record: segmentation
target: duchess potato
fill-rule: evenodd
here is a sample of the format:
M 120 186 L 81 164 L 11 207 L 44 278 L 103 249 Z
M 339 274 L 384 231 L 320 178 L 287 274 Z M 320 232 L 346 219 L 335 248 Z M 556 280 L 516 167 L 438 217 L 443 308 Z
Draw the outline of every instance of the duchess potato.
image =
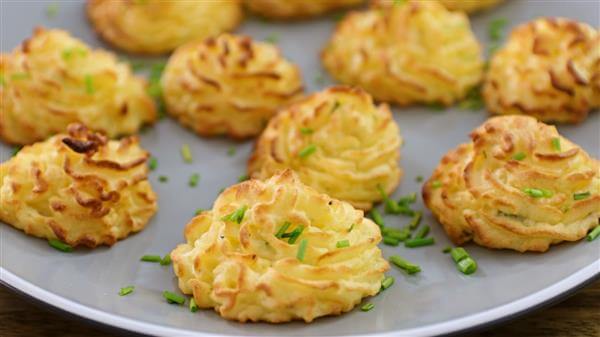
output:
M 335 10 L 347 7 L 355 6 L 363 2 L 364 0 L 283 0 L 245 0 L 246 7 L 253 12 L 267 18 L 283 20 L 286 19 L 297 19 L 317 16 Z
M 446 154 L 433 174 L 423 187 L 423 198 L 427 206 L 440 221 L 448 235 L 456 245 L 472 240 L 485 247 L 513 249 L 521 252 L 528 251 L 544 252 L 553 244 L 563 241 L 575 241 L 584 237 L 588 230 L 598 225 L 600 214 L 600 164 L 581 148 L 559 135 L 555 127 L 546 125 L 529 116 L 505 116 L 492 118 L 471 133 L 471 142 L 463 144 Z
M 394 192 L 403 173 L 398 164 L 402 139 L 396 124 L 387 105 L 376 106 L 369 95 L 361 89 L 344 87 L 332 87 L 309 97 L 280 111 L 271 121 L 258 140 L 254 151 L 248 163 L 248 173 L 252 178 L 265 179 L 288 167 L 296 172 L 302 182 L 337 199 L 346 201 L 358 208 L 366 210 L 382 198 L 379 188 L 388 193 Z
M 151 97 L 146 94 L 146 83 L 143 79 L 133 76 L 128 65 L 117 61 L 113 54 L 99 50 L 93 50 L 83 43 L 61 30 L 47 30 L 38 28 L 30 39 L 26 40 L 10 54 L 1 54 L 0 59 L 0 93 L 2 98 L 0 105 L 0 138 L 9 143 L 18 144 L 28 144 L 45 139 L 54 134 L 63 132 L 70 123 L 80 122 L 94 130 L 101 131 L 112 137 L 136 133 L 144 124 L 154 122 L 156 115 L 155 107 Z
M 250 180 L 226 189 L 216 200 L 212 209 L 201 213 L 188 223 L 185 230 L 185 242 L 172 251 L 171 256 L 181 292 L 191 294 L 199 308 L 212 308 L 224 318 L 241 321 L 263 321 L 278 323 L 299 319 L 308 322 L 325 315 L 337 315 L 350 310 L 364 297 L 378 294 L 384 274 L 389 267 L 377 245 L 381 238 L 378 226 L 349 204 L 331 198 L 301 183 L 292 171 L 288 170 L 265 181 Z
M 533 116 L 542 121 L 551 122 L 578 123 L 586 119 L 589 111 L 600 106 L 600 33 L 589 25 L 562 18 L 540 18 L 517 27 L 511 34 L 505 46 L 493 56 L 484 84 L 483 93 L 488 110 L 495 114 L 525 114 Z
M 340 22 L 321 56 L 324 66 L 334 78 L 343 83 L 362 87 L 380 101 L 392 102 L 402 106 L 417 103 L 440 104 L 449 105 L 464 97 L 471 88 L 479 83 L 482 76 L 483 62 L 480 46 L 471 30 L 467 16 L 460 12 L 450 12 L 436 1 L 409 1 L 403 4 L 393 6 L 386 10 L 376 8 L 367 11 L 351 13 Z
M 209 37 L 234 29 L 240 22 L 242 18 L 241 0 L 197 1 L 129 0 L 88 0 L 87 7 L 88 16 L 98 35 L 111 44 L 119 48 L 132 53 L 149 54 L 161 54 L 169 52 L 181 45 L 196 39 Z
M 110 245 L 134 232 L 142 230 L 156 211 L 156 197 L 147 179 L 147 168 L 145 164 L 149 154 L 139 147 L 137 137 L 124 138 L 119 141 L 109 141 L 104 135 L 88 131 L 82 124 L 71 124 L 68 128 L 68 134 L 59 134 L 44 141 L 25 147 L 13 157 L 0 165 L 0 220 L 35 237 L 60 240 L 70 245 L 93 247 L 100 245 Z
M 161 80 L 168 112 L 186 126 L 203 136 L 212 136 L 225 134 L 237 139 L 251 137 L 259 134 L 276 110 L 299 96 L 303 90 L 299 68 L 282 57 L 278 49 L 269 43 L 255 42 L 248 37 L 223 34 L 218 37 L 190 43 L 179 48 L 170 58 Z

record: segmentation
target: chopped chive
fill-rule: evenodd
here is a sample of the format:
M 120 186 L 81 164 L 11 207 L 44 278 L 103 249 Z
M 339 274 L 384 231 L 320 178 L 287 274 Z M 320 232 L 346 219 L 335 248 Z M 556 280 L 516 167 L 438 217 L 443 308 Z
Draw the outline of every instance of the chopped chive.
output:
M 332 19 L 336 22 L 338 22 L 342 20 L 345 16 L 345 13 L 341 11 L 339 12 L 337 12 L 332 15 Z
M 236 148 L 232 146 L 228 148 L 227 153 L 228 156 L 232 156 L 236 154 Z
M 85 90 L 88 95 L 90 95 L 94 94 L 95 90 L 94 85 L 94 80 L 92 76 L 88 74 L 84 76 Z
M 473 273 L 477 270 L 477 263 L 470 257 L 466 257 L 457 263 L 457 268 L 464 274 L 469 275 Z
M 353 229 L 355 225 L 354 222 L 349 228 L 347 232 L 351 232 Z
M 409 224 L 409 228 L 412 230 L 416 229 L 419 225 L 421 221 L 422 217 L 422 212 L 420 211 L 416 211 L 413 216 Z
M 198 183 L 200 178 L 200 175 L 196 173 L 193 173 L 190 177 L 188 183 L 188 184 L 190 187 L 194 187 L 197 186 Z
M 398 246 L 400 241 L 400 240 L 397 239 L 393 237 L 389 236 L 383 236 L 383 243 L 386 245 L 394 246 Z
M 551 144 L 552 148 L 556 151 L 561 151 L 561 145 L 560 138 L 556 137 L 551 139 Z
M 22 73 L 15 73 L 10 76 L 10 79 L 14 81 L 17 80 L 23 80 L 28 79 L 32 76 L 28 73 L 24 73 L 24 72 Z
M 464 248 L 461 247 L 451 248 L 450 252 L 452 259 L 457 263 L 463 259 L 467 257 L 469 257 L 469 255 Z
M 68 48 L 63 50 L 60 56 L 64 59 L 62 60 L 68 61 L 74 56 L 79 56 L 83 57 L 87 56 L 88 51 L 84 48 L 78 47 L 74 47 L 72 48 Z
M 409 0 L 394 0 L 393 3 L 394 5 L 399 6 L 404 4 Z
M 170 265 L 172 261 L 171 258 L 170 254 L 166 254 L 162 259 L 161 258 L 160 265 L 166 266 L 164 265 Z
M 432 245 L 436 242 L 435 241 L 433 237 L 428 237 L 426 238 L 417 238 L 405 241 L 405 247 L 409 248 L 413 248 L 425 246 Z
M 437 180 L 435 180 L 431 182 L 431 187 L 434 188 L 438 188 L 442 186 L 442 185 L 441 181 Z
M 168 177 L 163 175 L 161 175 L 158 177 L 159 181 L 159 182 L 164 183 L 168 182 Z
M 409 238 L 410 238 L 411 234 L 409 229 L 407 228 L 400 230 L 395 229 L 387 227 L 382 229 L 382 234 L 383 232 L 384 237 L 390 237 L 396 239 L 400 241 L 404 241 Z
M 589 233 L 587 236 L 587 241 L 591 241 L 595 240 L 599 235 L 600 237 L 600 226 L 596 226 L 593 230 L 589 232 Z
M 201 213 L 205 211 L 203 210 L 205 209 L 200 208 L 196 209 L 196 210 L 194 214 L 197 215 L 201 214 Z
M 551 197 L 553 196 L 553 192 L 548 190 L 543 189 L 531 188 L 526 188 L 522 191 L 531 197 L 536 198 L 541 198 L 545 197 L 546 198 Z
M 336 248 L 345 248 L 350 246 L 350 244 L 349 240 L 341 240 L 336 243 Z
M 423 181 L 424 180 L 423 176 L 420 175 L 416 177 L 415 180 L 415 181 L 419 183 Z
M 341 103 L 340 102 L 336 100 L 334 103 L 334 104 L 330 112 L 331 113 L 335 112 L 341 105 Z
M 488 33 L 490 40 L 495 41 L 497 41 L 501 39 L 503 35 L 503 31 L 507 23 L 508 22 L 506 18 L 499 18 L 492 20 L 489 24 L 488 29 Z
M 377 210 L 377 209 L 374 208 L 369 211 L 369 216 L 379 227 L 383 228 L 384 226 L 384 221 L 381 215 Z
M 265 38 L 265 41 L 272 44 L 276 44 L 277 43 L 279 39 L 277 35 L 275 34 L 271 34 Z
M 199 308 L 195 301 L 193 297 L 190 300 L 189 306 L 189 310 L 192 312 L 196 312 L 200 309 Z
M 2 86 L 6 85 L 6 80 L 4 74 L 0 72 L 0 86 Z
M 384 209 L 386 213 L 397 214 L 398 214 L 398 211 L 399 207 L 397 203 L 389 197 L 380 184 L 377 184 L 376 187 L 378 190 L 385 204 L 385 205 Z
M 54 2 L 53 2 L 46 7 L 46 16 L 51 19 L 55 18 L 57 16 L 58 12 L 58 4 Z
M 311 134 L 315 131 L 311 128 L 305 127 L 301 127 L 303 128 L 300 128 L 300 132 L 305 135 Z
M 582 200 L 587 198 L 591 196 L 591 193 L 588 191 L 584 192 L 578 193 L 573 194 L 573 199 L 577 201 L 578 200 Z
M 162 258 L 158 255 L 145 255 L 141 257 L 140 261 L 149 262 L 158 263 L 162 261 Z
M 249 208 L 245 205 L 244 205 L 233 212 L 221 218 L 222 221 L 227 221 L 236 222 L 239 224 L 241 223 L 244 217 L 245 211 Z
M 314 153 L 317 149 L 316 145 L 312 144 L 310 144 L 301 150 L 298 154 L 300 158 L 305 158 Z
M 121 288 L 118 294 L 120 295 L 118 296 L 125 296 L 133 292 L 135 288 L 134 286 L 129 286 Z
M 50 246 L 60 251 L 65 252 L 71 252 L 73 251 L 73 247 L 69 245 L 68 244 L 56 239 L 49 239 L 48 242 Z
M 408 261 L 399 256 L 395 255 L 394 256 L 390 256 L 389 260 L 395 265 L 400 268 L 407 272 L 409 274 L 414 274 L 420 272 L 421 270 L 420 266 L 419 266 Z
M 304 259 L 308 243 L 308 239 L 304 239 L 300 241 L 296 257 L 297 257 L 298 260 L 302 262 Z
M 459 103 L 459 107 L 462 109 L 465 109 L 473 111 L 482 109 L 484 106 L 484 102 L 483 98 L 481 94 L 481 90 L 479 86 L 474 86 L 468 91 L 466 96 L 464 100 Z
M 12 152 L 11 150 L 11 155 L 14 156 L 24 147 L 20 145 L 18 146 L 13 147 Z
M 241 175 L 239 176 L 237 181 L 239 182 L 243 182 L 244 181 L 249 180 L 250 177 L 246 174 Z
M 431 103 L 428 103 L 427 105 L 428 109 L 435 111 L 444 111 L 446 108 L 447 107 L 443 104 L 439 102 L 435 102 Z
M 382 290 L 384 290 L 390 287 L 394 284 L 395 279 L 389 275 L 382 280 L 381 285 Z
M 303 232 L 304 228 L 303 226 L 300 226 L 290 233 L 290 235 L 288 241 L 289 244 L 294 244 Z M 285 237 L 285 235 L 281 236 L 284 237 Z
M 424 225 L 424 226 L 420 228 L 418 232 L 416 233 L 415 238 L 415 239 L 424 238 L 426 237 L 430 230 L 430 227 L 426 225 Z
M 149 169 L 153 171 L 154 170 L 158 167 L 158 163 L 157 158 L 153 157 L 151 157 L 148 162 L 148 165 Z
M 184 297 L 172 292 L 168 291 L 163 291 L 163 297 L 166 299 L 168 303 L 173 304 L 177 304 L 181 305 L 185 303 L 185 299 Z
M 448 253 L 450 253 L 452 249 L 452 247 L 448 246 L 446 247 L 441 251 L 445 254 Z
M 526 154 L 523 152 L 519 152 L 515 153 L 512 157 L 512 159 L 519 161 L 520 161 L 526 158 Z
M 370 303 L 365 303 L 367 304 L 362 305 L 360 309 L 362 309 L 360 310 L 366 312 L 371 310 L 375 307 L 374 304 Z
M 193 161 L 191 150 L 188 144 L 183 144 L 181 148 L 181 154 L 184 161 L 184 162 L 188 163 L 192 163 Z
M 275 235 L 275 237 L 279 238 L 283 238 L 282 237 L 290 226 L 291 226 L 291 223 L 288 221 L 286 221 L 279 229 Z
M 415 203 L 417 199 L 417 195 L 416 192 L 413 192 L 409 194 L 400 198 L 398 201 L 399 204 L 410 204 Z

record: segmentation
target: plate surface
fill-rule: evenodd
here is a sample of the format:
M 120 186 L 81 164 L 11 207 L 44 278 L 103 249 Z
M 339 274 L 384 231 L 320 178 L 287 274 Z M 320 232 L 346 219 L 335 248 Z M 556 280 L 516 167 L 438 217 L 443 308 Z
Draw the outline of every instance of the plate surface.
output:
M 144 231 L 118 243 L 110 249 L 79 250 L 68 255 L 55 251 L 44 241 L 27 236 L 7 225 L 0 225 L 0 277 L 3 282 L 49 304 L 96 321 L 143 333 L 162 335 L 204 335 L 317 336 L 353 335 L 430 335 L 452 332 L 487 323 L 524 311 L 576 287 L 600 273 L 600 241 L 562 244 L 543 254 L 521 254 L 509 251 L 493 251 L 470 244 L 467 248 L 481 267 L 473 276 L 465 276 L 458 272 L 450 257 L 440 252 L 449 242 L 441 228 L 427 211 L 423 222 L 431 225 L 437 245 L 416 249 L 382 246 L 385 255 L 398 254 L 421 265 L 423 271 L 415 276 L 407 276 L 394 267 L 389 273 L 397 279 L 395 285 L 370 301 L 375 304 L 375 309 L 367 313 L 355 310 L 339 317 L 321 318 L 311 324 L 295 323 L 282 325 L 241 324 L 220 319 L 213 311 L 207 310 L 192 314 L 187 308 L 167 304 L 162 298 L 161 291 L 177 289 L 172 268 L 138 261 L 143 254 L 166 254 L 183 240 L 183 228 L 197 208 L 209 208 L 221 189 L 234 183 L 243 174 L 252 143 L 233 143 L 225 139 L 202 140 L 170 119 L 164 119 L 142 136 L 142 144 L 158 158 L 158 169 L 150 174 L 150 179 L 159 196 L 159 211 Z M 405 176 L 396 196 L 421 190 L 415 176 L 428 177 L 443 154 L 451 148 L 467 140 L 467 134 L 488 117 L 484 111 L 474 112 L 454 108 L 438 112 L 419 107 L 393 109 L 406 143 L 402 150 L 401 166 L 405 169 Z M 238 31 L 260 40 L 275 34 L 285 56 L 298 64 L 303 72 L 308 92 L 316 91 L 332 83 L 326 76 L 324 84 L 314 80 L 324 74 L 319 61 L 319 52 L 331 33 L 335 23 L 331 17 L 316 20 L 286 24 L 268 23 L 249 18 Z M 1 50 L 6 53 L 30 35 L 36 25 L 64 28 L 92 45 L 103 46 L 87 23 L 82 1 L 58 1 L 58 13 L 53 19 L 46 16 L 47 1 L 4 1 L 0 3 Z M 474 31 L 485 46 L 487 39 L 487 24 L 495 18 L 509 18 L 509 28 L 539 16 L 562 16 L 577 19 L 597 26 L 600 21 L 600 3 L 593 1 L 527 1 L 509 0 L 492 10 L 472 17 Z M 594 112 L 582 125 L 560 126 L 559 131 L 597 158 L 600 151 L 600 115 Z M 191 146 L 195 162 L 186 165 L 181 159 L 179 149 L 184 142 Z M 386 225 L 403 226 L 410 219 L 402 217 L 386 217 Z M 127 285 L 136 285 L 135 293 L 124 298 L 117 295 L 119 288 Z M 200 184 L 195 188 L 188 187 L 187 180 L 192 173 L 202 174 Z M 9 157 L 11 149 L 2 143 L 0 150 L 2 162 Z M 168 175 L 169 183 L 158 183 L 158 175 Z M 226 154 L 232 145 L 238 150 L 233 157 Z M 424 209 L 420 199 L 417 208 Z

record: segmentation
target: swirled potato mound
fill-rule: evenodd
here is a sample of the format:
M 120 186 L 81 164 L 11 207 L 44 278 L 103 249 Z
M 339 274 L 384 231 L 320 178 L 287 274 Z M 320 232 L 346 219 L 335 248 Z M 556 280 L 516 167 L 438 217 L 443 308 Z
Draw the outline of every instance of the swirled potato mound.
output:
M 88 0 L 87 7 L 88 16 L 96 31 L 103 39 L 115 46 L 128 52 L 144 54 L 160 54 L 169 52 L 182 45 L 193 40 L 207 38 L 233 29 L 240 23 L 243 14 L 240 0 L 198 1 L 175 1 L 153 0 L 134 1 L 126 0 Z
M 436 0 L 440 3 L 444 5 L 447 9 L 454 11 L 462 11 L 470 14 L 479 11 L 486 10 L 499 4 L 502 0 Z M 371 5 L 375 7 L 388 7 L 395 4 L 401 5 L 399 3 L 393 0 L 371 0 Z M 436 1 L 434 0 L 419 0 L 422 1 Z
M 214 308 L 223 318 L 241 321 L 264 321 L 277 323 L 300 319 L 309 322 L 324 315 L 337 315 L 350 310 L 364 297 L 378 294 L 384 274 L 389 267 L 377 245 L 381 238 L 378 226 L 349 204 L 331 198 L 301 183 L 292 171 L 288 170 L 265 181 L 250 180 L 226 189 L 216 200 L 212 209 L 197 216 L 188 223 L 185 230 L 186 243 L 179 245 L 171 254 L 175 272 L 179 280 L 179 287 L 184 294 L 192 294 L 197 305 L 202 308 Z
M 472 240 L 481 245 L 492 248 L 505 248 L 520 251 L 546 251 L 551 244 L 578 240 L 585 236 L 588 230 L 598 225 L 600 214 L 600 166 L 598 161 L 590 157 L 583 149 L 559 135 L 556 129 L 527 116 L 503 116 L 490 119 L 471 133 L 471 142 L 463 144 L 445 155 L 431 177 L 423 187 L 423 198 L 427 206 L 438 219 L 453 242 L 459 244 Z
M 224 34 L 216 38 L 209 38 L 203 41 L 191 43 L 181 47 L 171 56 L 162 77 L 162 84 L 168 112 L 186 126 L 203 136 L 212 136 L 225 134 L 238 139 L 258 135 L 278 108 L 301 95 L 303 88 L 299 68 L 284 58 L 276 47 L 268 43 L 252 41 L 249 37 Z
M 54 134 L 64 132 L 69 124 L 77 122 L 82 123 L 94 130 L 101 131 L 111 137 L 135 133 L 145 124 L 154 122 L 156 115 L 153 99 L 146 93 L 146 83 L 143 79 L 134 77 L 127 63 L 120 63 L 113 54 L 99 50 L 93 50 L 83 43 L 61 30 L 45 30 L 38 27 L 32 37 L 24 42 L 10 54 L 1 54 L 0 59 L 0 93 L 2 98 L 0 102 L 0 138 L 9 143 L 20 144 L 28 144 L 45 139 Z
M 138 145 L 138 139 L 132 136 L 118 141 L 109 140 L 102 134 L 89 132 L 82 124 L 71 124 L 68 128 L 68 134 L 58 134 L 44 141 L 25 147 L 13 157 L 0 165 L 0 220 L 33 236 L 50 239 L 58 239 L 73 246 L 95 247 L 99 245 L 110 245 L 134 232 L 142 230 L 156 211 L 156 196 L 147 180 L 147 168 L 145 164 L 149 154 Z
M 297 19 L 318 16 L 334 10 L 358 5 L 365 0 L 319 0 L 315 1 L 297 0 L 245 0 L 246 7 L 253 12 L 265 17 L 275 19 Z
M 354 12 L 346 16 L 339 24 L 321 56 L 324 66 L 334 78 L 343 83 L 362 87 L 378 100 L 404 105 L 415 103 L 437 103 L 449 105 L 464 97 L 470 89 L 478 83 L 482 76 L 483 63 L 480 47 L 471 30 L 467 16 L 460 12 L 450 12 L 437 2 L 410 1 L 401 5 L 392 6 L 389 10 L 372 9 L 364 12 Z
M 309 97 L 280 111 L 271 121 L 258 140 L 248 164 L 248 173 L 252 178 L 265 179 L 288 167 L 298 174 L 302 182 L 337 199 L 347 201 L 355 207 L 366 210 L 382 198 L 379 187 L 388 193 L 393 192 L 401 179 L 402 171 L 398 164 L 402 139 L 398 128 L 387 105 L 376 106 L 369 95 L 361 89 L 344 87 L 332 87 Z
M 589 111 L 600 106 L 600 34 L 589 25 L 561 18 L 541 18 L 522 25 L 513 30 L 505 46 L 493 56 L 483 89 L 483 94 L 488 110 L 495 114 L 525 114 L 533 116 L 543 121 L 574 123 L 583 121 L 587 116 Z

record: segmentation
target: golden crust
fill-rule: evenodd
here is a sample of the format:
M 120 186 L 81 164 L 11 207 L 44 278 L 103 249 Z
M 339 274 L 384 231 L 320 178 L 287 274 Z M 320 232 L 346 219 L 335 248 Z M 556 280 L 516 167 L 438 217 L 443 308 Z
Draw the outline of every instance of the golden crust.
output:
M 449 105 L 465 96 L 469 89 L 478 83 L 482 76 L 483 61 L 480 47 L 471 30 L 467 16 L 459 12 L 450 12 L 437 2 L 410 1 L 404 4 L 393 6 L 388 10 L 372 9 L 367 11 L 350 13 L 339 24 L 321 56 L 323 64 L 332 76 L 343 83 L 362 87 L 379 100 L 404 105 L 415 103 L 440 103 Z
M 448 10 L 457 11 L 463 11 L 469 14 L 489 9 L 497 5 L 504 0 L 436 0 L 440 3 L 444 5 Z M 375 7 L 388 7 L 394 4 L 394 0 L 371 0 L 371 5 Z M 422 1 L 433 1 L 431 0 L 419 0 Z
M 240 0 L 200 1 L 173 1 L 151 0 L 140 1 L 122 0 L 88 0 L 87 7 L 87 13 L 90 20 L 99 36 L 113 45 L 128 52 L 144 54 L 160 54 L 170 52 L 179 46 L 196 39 L 206 38 L 224 32 L 233 30 L 241 21 L 243 15 Z
M 83 43 L 61 30 L 45 30 L 38 27 L 30 39 L 26 40 L 10 54 L 1 54 L 0 59 L 0 72 L 3 76 L 3 81 L 0 87 L 0 138 L 9 143 L 20 144 L 28 144 L 45 139 L 54 134 L 64 132 L 70 123 L 80 122 L 97 131 L 101 131 L 111 137 L 135 133 L 144 124 L 153 122 L 156 118 L 155 104 L 146 92 L 146 83 L 143 79 L 133 76 L 127 63 L 119 63 L 113 54 L 99 50 L 93 50 Z
M 307 97 L 301 101 L 281 110 L 271 121 L 256 143 L 255 149 L 248 163 L 248 172 L 251 177 L 258 179 L 265 179 L 288 167 L 297 173 L 302 182 L 337 199 L 346 201 L 358 208 L 366 210 L 371 208 L 374 202 L 382 200 L 377 188 L 378 184 L 388 193 L 393 192 L 401 179 L 402 171 L 398 164 L 402 140 L 398 128 L 387 105 L 376 106 L 369 95 L 361 89 L 344 87 L 333 87 Z M 301 150 L 314 145 L 315 152 L 305 157 L 300 156 Z
M 226 134 L 234 138 L 244 138 L 258 135 L 279 107 L 300 96 L 303 90 L 301 74 L 297 66 L 283 58 L 277 48 L 271 44 L 252 41 L 249 37 L 223 34 L 218 37 L 190 43 L 179 48 L 171 57 L 163 74 L 162 82 L 167 110 L 183 124 L 203 136 L 212 136 Z
M 248 9 L 255 13 L 268 18 L 281 20 L 286 19 L 299 19 L 317 16 L 324 14 L 328 12 L 361 4 L 365 0 L 320 0 L 316 1 L 296 0 L 245 0 L 245 4 Z
M 589 25 L 561 18 L 541 18 L 522 25 L 514 29 L 504 47 L 493 56 L 483 89 L 483 93 L 488 110 L 495 114 L 527 114 L 544 121 L 575 123 L 585 120 L 590 110 L 600 105 L 600 34 Z
M 589 229 L 597 226 L 600 215 L 600 164 L 582 149 L 559 135 L 555 127 L 546 125 L 529 116 L 504 116 L 492 118 L 472 132 L 470 143 L 463 144 L 446 154 L 433 174 L 423 187 L 423 198 L 427 206 L 438 219 L 453 242 L 459 245 L 471 240 L 481 245 L 492 248 L 506 248 L 521 251 L 546 251 L 550 245 L 565 241 L 575 241 L 584 237 Z M 529 188 L 538 189 L 548 194 L 543 197 L 532 197 L 524 191 Z M 588 197 L 576 198 L 575 194 L 590 192 Z M 560 151 L 553 144 L 553 139 L 559 139 Z
M 139 147 L 137 137 L 124 138 L 119 141 L 110 141 L 103 135 L 90 132 L 81 124 L 71 124 L 68 128 L 68 134 L 60 134 L 38 143 L 25 147 L 13 157 L 0 165 L 0 220 L 33 236 L 50 239 L 58 239 L 73 246 L 95 247 L 99 245 L 110 245 L 134 232 L 142 230 L 156 211 L 156 197 L 147 179 L 147 168 L 145 164 L 149 154 Z
M 381 238 L 378 226 L 349 204 L 335 200 L 302 184 L 292 171 L 288 170 L 265 181 L 250 180 L 226 189 L 216 200 L 212 210 L 203 212 L 188 223 L 185 230 L 186 243 L 178 246 L 171 255 L 181 292 L 192 295 L 200 308 L 214 308 L 223 318 L 241 321 L 264 321 L 276 323 L 299 319 L 309 322 L 318 317 L 329 315 L 337 315 L 350 310 L 364 297 L 378 294 L 385 272 L 389 267 L 377 245 Z M 302 234 L 295 243 L 289 244 L 287 238 L 281 239 L 274 236 L 285 222 L 291 222 L 286 234 L 303 225 Z M 247 209 L 240 224 L 221 219 L 245 205 Z M 302 240 L 307 240 L 304 259 L 300 262 L 296 257 Z M 336 249 L 336 242 L 348 239 L 349 247 Z

